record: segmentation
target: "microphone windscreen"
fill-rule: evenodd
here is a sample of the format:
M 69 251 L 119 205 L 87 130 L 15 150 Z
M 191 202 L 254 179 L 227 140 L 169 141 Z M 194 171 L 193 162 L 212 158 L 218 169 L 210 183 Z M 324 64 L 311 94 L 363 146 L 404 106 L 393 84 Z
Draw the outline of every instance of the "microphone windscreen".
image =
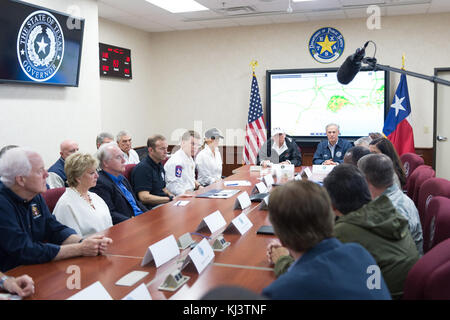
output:
M 360 59 L 355 59 L 355 55 L 352 55 L 348 57 L 338 70 L 337 75 L 338 82 L 345 85 L 351 82 L 359 71 L 361 67 L 361 61 L 357 61 Z

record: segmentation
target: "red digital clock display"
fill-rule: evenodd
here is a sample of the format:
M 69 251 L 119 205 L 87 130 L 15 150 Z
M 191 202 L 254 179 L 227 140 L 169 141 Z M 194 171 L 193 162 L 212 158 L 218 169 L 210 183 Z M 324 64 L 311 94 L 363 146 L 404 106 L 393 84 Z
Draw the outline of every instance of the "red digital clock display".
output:
M 100 75 L 102 76 L 123 78 L 130 79 L 132 78 L 131 59 L 131 50 L 110 45 L 101 43 L 99 43 L 100 63 Z

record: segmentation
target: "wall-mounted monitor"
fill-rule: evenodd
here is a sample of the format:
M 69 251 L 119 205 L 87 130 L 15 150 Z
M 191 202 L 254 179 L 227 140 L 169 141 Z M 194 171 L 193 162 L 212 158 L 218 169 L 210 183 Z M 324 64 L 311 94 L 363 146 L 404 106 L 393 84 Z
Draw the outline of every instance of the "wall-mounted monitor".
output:
M 337 123 L 340 127 L 340 136 L 352 139 L 363 136 L 367 136 L 369 132 L 382 132 L 386 112 L 388 105 L 389 73 L 385 71 L 379 71 L 361 70 L 350 84 L 342 85 L 336 80 L 337 68 L 317 69 L 267 70 L 266 75 L 267 86 L 266 97 L 266 108 L 268 127 L 268 136 L 270 136 L 272 128 L 281 127 L 298 142 L 317 142 L 325 137 L 325 126 L 330 123 Z
M 1 28 L 0 37 L 1 48 L 0 53 L 0 82 L 11 82 L 66 86 L 78 86 L 84 27 L 85 21 L 60 12 L 14 0 L 1 0 L 0 5 L 0 24 Z

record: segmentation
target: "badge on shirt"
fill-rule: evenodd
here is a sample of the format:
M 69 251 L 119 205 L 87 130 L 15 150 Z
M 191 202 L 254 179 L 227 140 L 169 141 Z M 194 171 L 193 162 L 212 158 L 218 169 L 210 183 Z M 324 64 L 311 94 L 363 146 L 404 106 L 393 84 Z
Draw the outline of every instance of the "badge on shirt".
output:
M 324 154 L 323 158 L 324 157 L 326 159 L 329 157 L 328 154 Z
M 181 165 L 177 165 L 175 168 L 175 176 L 179 178 L 181 177 L 183 168 L 182 167 Z
M 41 216 L 41 214 L 39 210 L 38 209 L 36 204 L 31 204 L 31 208 L 33 219 L 35 219 Z
M 339 152 L 336 152 L 336 157 L 341 157 L 342 155 L 341 151 L 337 151 Z

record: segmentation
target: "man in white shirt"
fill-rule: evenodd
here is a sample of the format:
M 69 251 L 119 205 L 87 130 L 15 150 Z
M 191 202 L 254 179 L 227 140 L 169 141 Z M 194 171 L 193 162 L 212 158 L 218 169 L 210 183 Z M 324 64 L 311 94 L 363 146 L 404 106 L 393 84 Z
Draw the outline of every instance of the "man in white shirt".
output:
M 200 185 L 195 179 L 195 164 L 193 158 L 196 154 L 200 145 L 200 135 L 196 132 L 192 130 L 183 133 L 180 149 L 169 158 L 164 167 L 166 178 L 167 189 L 176 196 L 184 194 L 184 193 L 198 189 Z
M 211 184 L 222 179 L 222 158 L 218 146 L 220 138 L 224 138 L 216 127 L 205 131 L 205 140 L 203 149 L 198 153 L 195 159 L 198 175 L 198 181 L 201 185 L 206 186 Z
M 138 164 L 140 161 L 139 156 L 135 150 L 131 148 L 132 144 L 132 140 L 131 136 L 127 131 L 123 130 L 118 133 L 116 138 L 118 146 L 122 151 L 124 154 L 125 162 L 126 160 L 125 164 Z
M 302 160 L 301 154 L 297 145 L 291 138 L 287 137 L 285 131 L 281 127 L 277 127 L 272 130 L 272 138 L 266 141 L 260 149 L 258 153 L 257 159 L 257 163 L 264 167 L 271 166 L 271 164 L 292 164 L 295 166 L 301 166 Z

